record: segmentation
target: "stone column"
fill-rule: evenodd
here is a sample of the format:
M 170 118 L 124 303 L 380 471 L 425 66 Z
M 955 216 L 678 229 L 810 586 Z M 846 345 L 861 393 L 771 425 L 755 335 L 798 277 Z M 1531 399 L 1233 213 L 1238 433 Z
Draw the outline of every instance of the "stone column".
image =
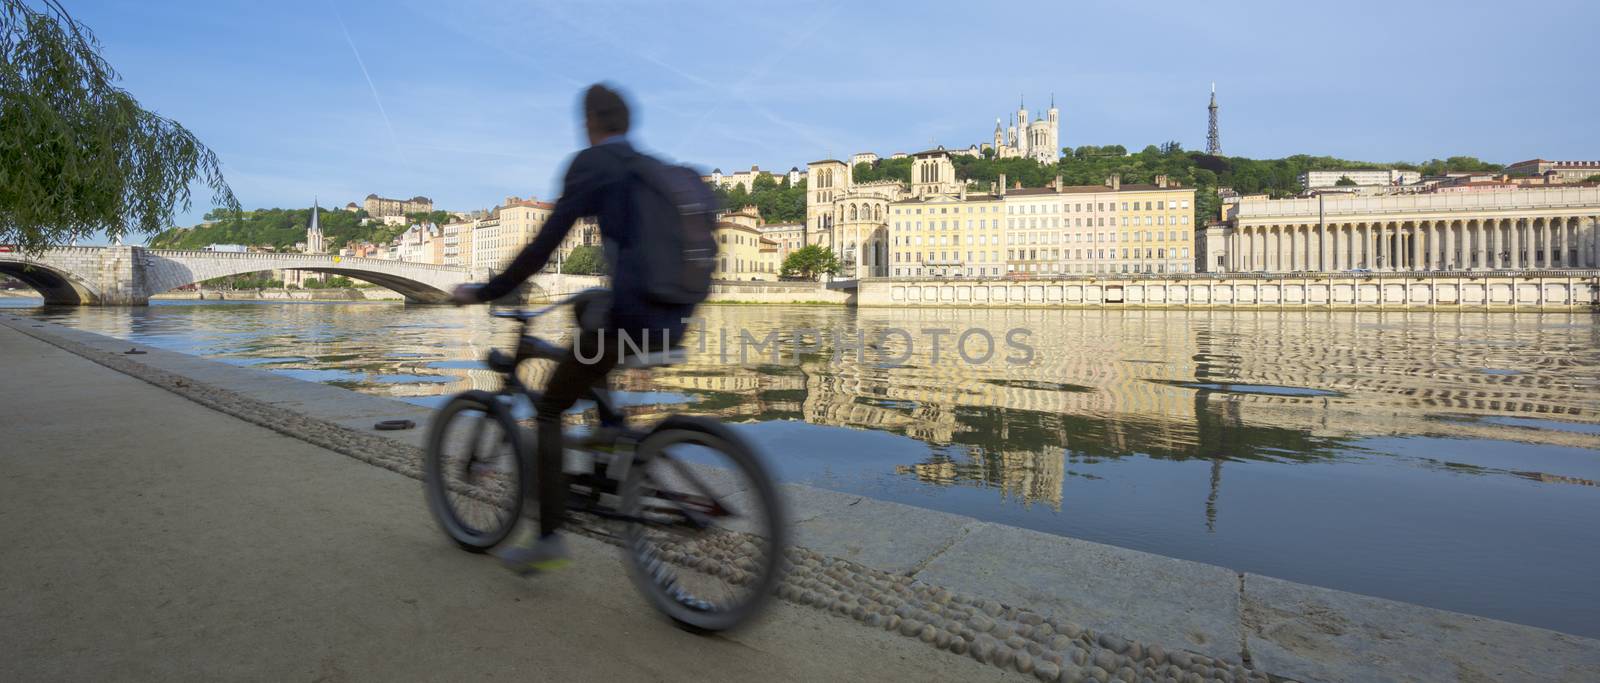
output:
M 1544 269 L 1550 269 L 1554 268 L 1554 257 L 1555 253 L 1554 232 L 1551 223 L 1551 219 L 1547 217 L 1543 222 L 1542 236 L 1544 248 Z
M 1563 217 L 1558 219 L 1554 230 L 1555 236 L 1556 257 L 1563 269 L 1572 267 L 1572 259 L 1570 254 L 1568 237 L 1569 225 L 1569 218 Z
M 1495 269 L 1498 265 L 1498 248 L 1500 243 L 1499 226 L 1499 219 L 1494 219 L 1487 222 L 1485 226 L 1485 233 L 1486 235 L 1484 249 L 1487 259 L 1484 263 L 1488 269 Z
M 1341 236 L 1339 241 L 1340 245 L 1344 250 L 1343 268 L 1347 270 L 1355 267 L 1354 255 L 1356 251 L 1356 242 L 1358 238 L 1357 227 L 1355 224 L 1341 224 L 1339 229 Z
M 1576 232 L 1574 222 L 1571 217 L 1564 217 L 1559 224 L 1560 236 L 1557 241 L 1560 250 L 1559 260 L 1563 268 L 1576 268 L 1581 261 L 1581 256 L 1574 252 L 1574 236 Z
M 1370 269 L 1375 269 L 1375 260 L 1373 254 L 1375 246 L 1375 241 L 1373 232 L 1376 227 L 1371 222 L 1363 225 L 1361 230 L 1362 248 L 1362 256 L 1361 263 L 1363 268 Z
M 1378 222 L 1378 258 L 1384 265 L 1384 270 L 1395 270 L 1395 245 L 1392 241 L 1392 233 L 1387 222 Z
M 1514 219 L 1511 226 L 1510 245 L 1510 259 L 1509 266 L 1513 271 L 1523 267 L 1521 256 L 1521 251 L 1523 244 L 1523 219 Z
M 1424 224 L 1419 221 L 1412 224 L 1409 237 L 1410 242 L 1407 263 L 1407 270 L 1412 271 L 1422 270 L 1424 265 L 1422 257 L 1423 251 Z
M 1279 225 L 1270 227 L 1270 234 L 1269 243 L 1272 249 L 1272 253 L 1267 264 L 1267 270 L 1270 272 L 1276 272 L 1280 271 L 1282 266 L 1283 236 L 1283 226 Z
M 1442 240 L 1444 251 L 1441 263 L 1441 268 L 1446 270 L 1454 268 L 1459 268 L 1459 261 L 1456 254 L 1456 242 L 1454 221 L 1446 221 L 1443 230 L 1444 235 Z
M 1600 267 L 1600 216 L 1589 216 L 1589 234 L 1587 240 L 1578 240 L 1584 244 L 1584 249 L 1589 255 L 1589 267 Z
M 1450 230 L 1450 221 L 1440 222 L 1434 221 L 1434 232 L 1430 232 L 1427 244 L 1430 253 L 1434 254 L 1434 270 L 1445 270 L 1445 259 L 1450 258 L 1450 254 L 1445 249 L 1445 236 Z
M 1238 252 L 1237 248 L 1240 236 L 1237 229 L 1229 233 L 1226 243 L 1227 247 L 1227 257 L 1224 261 L 1224 266 L 1228 272 L 1237 272 L 1238 269 L 1235 264 L 1235 259 Z
M 1489 258 L 1490 250 L 1490 232 L 1489 221 L 1481 219 L 1478 222 L 1478 237 L 1477 250 L 1478 256 L 1477 261 L 1479 269 L 1488 269 L 1490 262 Z

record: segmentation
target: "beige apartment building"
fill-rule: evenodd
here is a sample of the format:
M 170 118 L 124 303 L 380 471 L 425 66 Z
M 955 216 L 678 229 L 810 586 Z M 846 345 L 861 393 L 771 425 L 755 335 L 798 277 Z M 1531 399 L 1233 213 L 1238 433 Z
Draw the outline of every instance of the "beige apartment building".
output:
M 757 280 L 770 281 L 778 278 L 780 264 L 777 259 L 777 247 L 775 243 L 763 237 L 758 228 L 745 222 L 722 220 L 717 223 L 713 232 L 718 244 L 718 262 L 712 278 L 718 280 L 742 281 Z
M 1002 217 L 1003 207 L 1000 197 L 990 194 L 971 194 L 959 192 L 954 195 L 938 194 L 901 200 L 889 205 L 889 251 L 888 276 L 907 277 L 929 276 L 950 277 L 996 277 L 1004 274 Z
M 1007 274 L 1034 277 L 1123 273 L 1181 273 L 1194 271 L 1193 189 L 1178 187 L 1160 175 L 1152 185 L 1123 184 L 1115 175 L 1102 186 L 1061 186 L 1059 178 L 1053 187 L 1004 190 Z
M 1152 185 L 1123 185 L 1114 176 L 1111 183 L 1113 191 L 1110 200 L 1117 204 L 1118 236 L 1117 273 L 1190 273 L 1196 270 L 1194 211 L 1194 189 L 1177 187 L 1163 176 L 1158 176 Z

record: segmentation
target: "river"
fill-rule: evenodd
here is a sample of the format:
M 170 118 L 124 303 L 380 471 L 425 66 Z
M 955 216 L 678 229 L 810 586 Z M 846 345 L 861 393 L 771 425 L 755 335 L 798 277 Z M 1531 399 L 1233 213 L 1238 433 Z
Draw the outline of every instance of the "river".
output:
M 728 305 L 707 307 L 690 364 L 620 377 L 621 396 L 641 420 L 669 412 L 712 414 L 741 426 L 769 456 L 783 479 L 1251 572 L 1600 638 L 1600 403 L 1600 322 L 1589 313 L 887 309 Z M 160 302 L 145 308 L 36 309 L 37 316 L 145 344 L 430 406 L 456 391 L 497 386 L 478 359 L 509 338 L 509 323 L 488 318 L 482 310 L 378 303 L 290 303 Z M 801 330 L 801 342 L 738 354 L 741 329 L 756 339 Z M 0 299 L 0 306 L 27 308 L 38 300 Z M 568 323 L 554 316 L 540 326 L 553 333 Z M 864 358 L 848 348 L 863 333 Z M 985 332 L 995 341 L 986 360 Z

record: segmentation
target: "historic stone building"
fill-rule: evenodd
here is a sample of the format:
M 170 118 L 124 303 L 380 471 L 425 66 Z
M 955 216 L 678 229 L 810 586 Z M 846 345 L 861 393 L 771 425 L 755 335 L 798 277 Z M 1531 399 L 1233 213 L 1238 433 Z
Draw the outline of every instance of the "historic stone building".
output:
M 1248 201 L 1233 205 L 1226 221 L 1207 228 L 1205 266 L 1215 272 L 1284 272 L 1526 270 L 1600 267 L 1600 187 L 1579 187 L 1362 197 L 1325 196 L 1303 199 Z
M 433 211 L 433 203 L 431 199 L 421 196 L 417 196 L 410 199 L 393 199 L 380 197 L 375 194 L 370 194 L 364 199 L 363 207 L 372 218 L 403 217 L 407 214 L 414 213 L 424 213 Z
M 884 276 L 888 274 L 888 236 L 887 229 L 888 205 L 904 197 L 908 191 L 906 185 L 894 179 L 861 183 L 853 182 L 851 166 L 839 160 L 829 159 L 808 163 L 807 188 L 807 216 L 805 230 L 806 244 L 816 244 L 832 249 L 841 261 L 840 277 L 853 278 Z M 912 178 L 918 177 L 915 165 Z M 949 178 L 954 181 L 952 169 Z
M 1505 172 L 1516 175 L 1547 177 L 1556 182 L 1567 183 L 1582 182 L 1591 177 L 1600 176 L 1600 161 L 1548 161 L 1541 158 L 1513 163 L 1505 168 Z
M 1029 122 L 1029 112 L 1021 102 L 1015 114 L 1015 123 L 1002 130 L 1002 119 L 997 117 L 992 142 L 996 158 L 1031 158 L 1045 164 L 1054 164 L 1061 156 L 1060 117 L 1052 96 L 1051 105 L 1043 116 L 1035 115 L 1034 120 Z

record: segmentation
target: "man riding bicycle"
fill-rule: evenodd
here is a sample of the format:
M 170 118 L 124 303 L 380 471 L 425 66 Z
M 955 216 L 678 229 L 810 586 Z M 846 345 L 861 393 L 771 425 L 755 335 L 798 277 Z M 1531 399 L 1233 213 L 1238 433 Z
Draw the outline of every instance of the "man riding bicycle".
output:
M 599 83 L 588 88 L 583 97 L 583 117 L 590 146 L 577 154 L 566 172 L 562 194 L 538 234 L 501 273 L 481 285 L 461 285 L 451 296 L 456 304 L 476 304 L 502 298 L 546 265 L 578 218 L 597 217 L 610 268 L 612 296 L 590 301 L 577 311 L 579 330 L 572 349 L 558 362 L 546 389 L 536 402 L 539 535 L 535 541 L 498 550 L 496 554 L 510 570 L 522 574 L 557 568 L 570 558 L 559 532 L 565 519 L 567 491 L 563 466 L 562 416 L 587 388 L 601 383 L 622 359 L 624 350 L 660 351 L 679 344 L 694 303 L 669 303 L 652 294 L 641 267 L 647 246 L 659 249 L 661 243 L 642 240 L 642 210 L 635 198 L 639 178 L 635 169 L 642 156 L 627 141 L 631 113 L 619 93 Z

